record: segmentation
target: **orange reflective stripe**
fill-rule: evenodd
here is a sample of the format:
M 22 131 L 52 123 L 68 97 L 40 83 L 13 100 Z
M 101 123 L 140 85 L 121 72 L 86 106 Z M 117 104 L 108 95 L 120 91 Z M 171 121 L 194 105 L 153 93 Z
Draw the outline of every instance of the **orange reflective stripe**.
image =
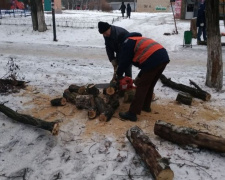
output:
M 133 62 L 138 62 L 140 64 L 142 63 L 156 51 L 163 48 L 164 47 L 155 41 L 151 39 L 142 37 L 129 37 L 129 39 L 131 39 L 136 40 L 136 44 L 134 50 L 134 54 Z

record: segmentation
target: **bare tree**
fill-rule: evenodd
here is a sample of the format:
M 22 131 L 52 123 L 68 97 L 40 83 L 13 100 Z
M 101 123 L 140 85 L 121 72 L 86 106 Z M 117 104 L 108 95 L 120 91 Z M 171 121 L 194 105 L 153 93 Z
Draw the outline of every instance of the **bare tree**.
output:
M 31 9 L 31 13 L 33 29 L 34 31 L 38 30 L 39 32 L 43 32 L 47 30 L 47 27 L 45 21 L 44 13 L 43 9 L 42 0 L 31 0 L 30 3 Z
M 223 68 L 222 55 L 221 40 L 219 24 L 219 0 L 206 0 L 206 15 L 207 35 L 207 43 L 208 53 L 207 64 L 206 85 L 213 88 L 214 88 L 218 91 L 222 89 L 223 85 Z

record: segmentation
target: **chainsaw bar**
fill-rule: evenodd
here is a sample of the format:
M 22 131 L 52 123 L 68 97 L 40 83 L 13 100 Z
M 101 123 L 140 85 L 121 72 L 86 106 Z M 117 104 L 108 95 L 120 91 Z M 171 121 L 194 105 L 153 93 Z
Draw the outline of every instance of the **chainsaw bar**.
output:
M 98 84 L 95 84 L 96 89 L 97 88 L 102 89 L 106 88 L 110 86 L 110 83 L 102 83 Z

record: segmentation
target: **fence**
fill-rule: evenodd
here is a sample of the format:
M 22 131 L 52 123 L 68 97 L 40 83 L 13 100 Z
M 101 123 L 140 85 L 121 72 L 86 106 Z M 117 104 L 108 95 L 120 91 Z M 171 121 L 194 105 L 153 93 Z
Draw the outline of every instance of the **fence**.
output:
M 4 17 L 8 16 L 12 17 L 10 16 L 16 17 L 20 16 L 20 17 L 24 16 L 25 17 L 32 15 L 31 14 L 30 10 L 23 10 L 17 9 L 3 10 L 0 9 L 0 19 L 2 19 Z

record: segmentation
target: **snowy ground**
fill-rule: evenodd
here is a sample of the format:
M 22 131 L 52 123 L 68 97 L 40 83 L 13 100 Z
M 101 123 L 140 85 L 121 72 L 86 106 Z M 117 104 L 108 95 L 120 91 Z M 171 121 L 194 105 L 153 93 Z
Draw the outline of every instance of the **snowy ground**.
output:
M 183 148 L 161 139 L 154 135 L 153 130 L 155 120 L 161 119 L 179 125 L 187 125 L 225 138 L 225 97 L 224 88 L 220 93 L 205 86 L 207 55 L 207 46 L 196 46 L 196 39 L 193 39 L 193 47 L 183 47 L 183 32 L 190 29 L 190 21 L 177 20 L 178 35 L 164 36 L 164 32 L 171 33 L 175 30 L 172 13 L 132 13 L 131 19 L 121 19 L 119 12 L 109 13 L 82 11 L 65 11 L 65 13 L 55 16 L 59 26 L 57 29 L 57 42 L 53 41 L 52 27 L 48 25 L 48 31 L 41 33 L 32 31 L 30 17 L 12 17 L 6 16 L 0 19 L 0 75 L 1 79 L 7 72 L 7 64 L 11 58 L 20 67 L 19 76 L 30 82 L 26 89 L 14 94 L 0 96 L 0 102 L 19 112 L 49 121 L 57 119 L 63 121 L 60 127 L 60 132 L 58 136 L 53 136 L 46 131 L 18 123 L 0 113 L 0 179 L 24 179 L 28 180 L 43 179 L 85 180 L 118 179 L 129 179 L 138 180 L 153 179 L 149 172 L 125 136 L 127 130 L 136 124 L 149 136 L 161 155 L 170 159 L 170 166 L 174 173 L 174 180 L 220 180 L 225 179 L 225 155 L 211 151 L 189 148 Z M 168 51 L 171 61 L 164 72 L 166 76 L 172 78 L 173 81 L 189 85 L 189 79 L 193 80 L 204 90 L 212 94 L 212 98 L 208 103 L 194 98 L 192 106 L 180 105 L 174 102 L 178 92 L 163 86 L 159 81 L 155 89 L 155 93 L 158 100 L 152 104 L 153 113 L 142 113 L 138 118 L 138 122 L 121 121 L 118 117 L 118 112 L 127 110 L 129 105 L 122 104 L 109 123 L 101 123 L 97 119 L 89 121 L 85 110 L 79 111 L 72 105 L 68 103 L 65 107 L 53 108 L 48 104 L 51 99 L 62 96 L 63 91 L 72 83 L 80 84 L 99 83 L 109 82 L 112 76 L 112 68 L 105 53 L 103 37 L 98 33 L 97 24 L 100 20 L 109 22 L 125 28 L 131 32 L 139 32 L 146 36 L 154 39 L 163 45 Z M 70 22 L 69 27 L 62 27 L 65 20 Z M 138 73 L 138 69 L 133 68 L 133 77 Z M 225 50 L 222 46 L 223 63 L 225 55 Z M 51 19 L 51 15 L 46 15 L 46 19 Z M 221 31 L 225 31 L 221 21 Z M 225 41 L 225 37 L 221 37 L 223 43 Z

